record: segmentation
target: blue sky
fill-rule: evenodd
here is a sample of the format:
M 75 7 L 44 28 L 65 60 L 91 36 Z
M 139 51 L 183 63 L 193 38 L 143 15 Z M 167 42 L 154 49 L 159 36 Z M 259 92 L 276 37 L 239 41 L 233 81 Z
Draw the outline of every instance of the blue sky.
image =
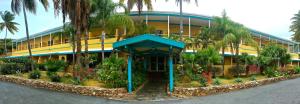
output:
M 194 1 L 189 4 L 185 3 L 183 10 L 188 13 L 193 13 L 211 16 L 219 16 L 224 8 L 225 9 L 230 18 L 235 21 L 245 25 L 250 28 L 267 33 L 280 37 L 287 39 L 290 39 L 292 33 L 288 31 L 291 23 L 290 17 L 291 19 L 295 13 L 297 13 L 300 8 L 300 0 L 246 0 L 198 0 L 199 4 L 198 6 L 194 5 Z M 29 31 L 31 35 L 32 34 L 39 32 L 62 25 L 62 20 L 61 16 L 55 18 L 54 14 L 52 0 L 48 0 L 50 1 L 50 8 L 47 13 L 40 4 L 38 8 L 36 15 L 28 13 L 28 22 L 30 27 Z M 159 11 L 178 11 L 179 9 L 172 0 L 169 0 L 169 2 L 165 2 L 165 0 L 153 0 L 153 4 L 154 10 Z M 19 31 L 14 35 L 9 34 L 9 37 L 14 38 L 18 38 L 25 37 L 25 31 L 23 14 L 19 14 L 21 15 L 17 15 L 15 21 L 19 23 Z M 10 4 L 11 0 L 0 0 L 0 11 L 10 10 Z M 0 38 L 4 38 L 4 32 L 0 32 Z M 112 0 L 116 2 L 120 0 L 118 0 Z

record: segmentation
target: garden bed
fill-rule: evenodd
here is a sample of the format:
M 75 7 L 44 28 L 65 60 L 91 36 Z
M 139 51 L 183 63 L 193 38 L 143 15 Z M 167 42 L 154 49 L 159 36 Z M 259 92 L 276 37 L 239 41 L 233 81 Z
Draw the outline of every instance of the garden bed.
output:
M 300 77 L 300 74 L 296 74 L 288 77 L 281 76 L 279 77 L 268 78 L 255 81 L 249 81 L 244 83 L 234 84 L 221 85 L 217 86 L 199 87 L 175 87 L 173 92 L 172 95 L 173 96 L 181 97 L 196 96 L 202 96 L 215 94 L 228 92 L 237 90 L 242 89 L 250 88 L 258 86 L 265 85 L 271 83 L 273 83 L 284 80 L 296 78 Z M 171 93 L 169 92 L 168 92 L 169 94 Z
M 104 97 L 112 99 L 116 99 L 121 98 L 128 97 L 128 94 L 126 89 L 124 88 L 105 88 L 88 86 L 84 86 L 67 84 L 52 82 L 47 81 L 43 80 L 26 79 L 26 78 L 16 76 L 12 75 L 0 75 L 0 81 L 2 81 L 14 83 L 23 85 L 37 88 L 41 88 L 58 91 L 75 93 L 78 94 L 90 96 L 97 96 Z

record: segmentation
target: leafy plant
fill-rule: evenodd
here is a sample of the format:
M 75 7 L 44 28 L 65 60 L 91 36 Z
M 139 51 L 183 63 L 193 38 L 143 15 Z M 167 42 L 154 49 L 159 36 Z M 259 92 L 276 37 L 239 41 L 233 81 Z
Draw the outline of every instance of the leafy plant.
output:
M 208 86 L 207 79 L 202 77 L 200 79 L 200 83 L 202 87 L 207 87 Z
M 50 78 L 52 82 L 61 82 L 61 77 L 55 72 L 49 72 L 51 73 L 47 73 L 48 77 Z
M 4 63 L 0 65 L 0 68 L 1 74 L 5 75 L 10 74 L 16 74 L 16 72 L 21 72 L 19 71 L 24 70 L 24 65 L 23 64 L 13 63 Z
M 241 78 L 237 78 L 233 81 L 236 83 L 243 83 L 243 80 Z
M 47 68 L 47 71 L 51 72 L 55 72 L 63 70 L 67 67 L 67 63 L 65 61 L 59 60 L 47 60 L 49 61 L 45 62 L 45 65 L 44 63 L 46 70 Z
M 41 73 L 39 69 L 38 69 L 31 71 L 29 74 L 29 78 L 32 79 L 40 79 L 41 75 Z
M 202 85 L 200 83 L 196 81 L 193 81 L 189 84 L 193 87 L 198 87 Z
M 267 67 L 266 70 L 265 69 L 263 73 L 266 75 L 268 75 L 266 76 L 270 78 L 271 77 L 275 77 L 279 74 L 276 74 L 279 72 L 275 71 L 272 67 Z
M 104 59 L 103 63 L 98 65 L 97 68 L 98 72 L 97 73 L 99 77 L 99 80 L 103 81 L 106 85 L 108 87 L 116 88 L 119 87 L 126 87 L 127 83 L 126 84 L 127 79 L 125 71 L 122 70 L 125 64 L 125 60 L 123 58 L 119 58 L 115 55 L 112 55 L 108 58 Z
M 255 75 L 253 75 L 250 77 L 250 81 L 256 81 L 257 80 Z
M 213 82 L 213 85 L 221 85 L 221 81 L 217 78 L 215 78 Z
M 33 61 L 27 58 L 1 58 L 0 61 L 2 61 L 4 63 L 8 63 L 17 64 L 23 67 L 20 69 L 23 69 L 18 71 L 25 72 L 29 72 L 30 69 L 31 71 L 31 65 L 32 63 L 35 67 L 36 65 L 37 64 Z
M 230 67 L 228 70 L 231 75 L 238 77 L 243 73 L 246 71 L 244 67 L 240 66 L 232 66 L 234 67 Z
M 300 73 L 300 67 L 295 67 L 294 70 L 295 73 L 298 74 Z

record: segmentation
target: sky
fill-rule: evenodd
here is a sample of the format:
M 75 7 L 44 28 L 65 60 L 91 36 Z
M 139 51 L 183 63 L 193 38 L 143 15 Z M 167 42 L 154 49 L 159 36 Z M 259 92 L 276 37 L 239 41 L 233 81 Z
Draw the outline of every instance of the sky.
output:
M 183 4 L 183 11 L 187 13 L 193 13 L 210 16 L 220 16 L 222 11 L 225 9 L 228 15 L 231 19 L 244 25 L 247 27 L 279 37 L 290 40 L 292 32 L 289 31 L 289 27 L 291 24 L 291 19 L 295 13 L 297 13 L 300 8 L 300 0 L 238 0 L 198 0 L 198 7 L 195 3 L 194 0 L 190 0 L 193 2 Z M 62 20 L 61 16 L 55 16 L 54 14 L 52 0 L 48 0 L 50 1 L 50 7 L 47 13 L 40 4 L 38 8 L 36 15 L 28 13 L 28 18 L 29 30 L 30 34 L 36 33 L 62 25 Z M 172 11 L 174 12 L 179 11 L 179 7 L 176 5 L 175 0 L 169 0 L 169 2 L 165 2 L 165 0 L 153 0 L 153 5 L 154 11 Z M 20 15 L 16 15 L 15 21 L 21 25 L 18 26 L 19 30 L 15 35 L 9 34 L 8 37 L 16 39 L 20 38 L 25 37 L 25 30 L 23 14 L 21 13 Z M 0 0 L 0 11 L 10 10 L 10 4 L 11 0 Z M 4 37 L 5 32 L 0 32 L 0 38 Z M 118 0 L 112 0 L 116 2 L 120 0 Z

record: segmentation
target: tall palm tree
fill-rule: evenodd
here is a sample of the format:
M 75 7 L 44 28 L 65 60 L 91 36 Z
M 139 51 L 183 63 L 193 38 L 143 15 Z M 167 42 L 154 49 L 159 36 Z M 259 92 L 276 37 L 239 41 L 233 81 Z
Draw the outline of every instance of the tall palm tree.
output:
M 102 56 L 102 60 L 104 60 L 104 40 L 106 33 L 107 29 L 108 30 L 112 33 L 116 31 L 114 30 L 117 29 L 121 26 L 125 31 L 132 28 L 131 24 L 130 26 L 126 25 L 126 23 L 129 24 L 131 20 L 132 21 L 130 17 L 127 16 L 128 12 L 128 9 L 121 3 L 115 3 L 111 0 L 92 0 L 91 7 L 91 14 L 95 14 L 95 16 L 93 17 L 91 17 L 91 21 L 93 21 L 91 25 L 94 26 L 99 26 L 103 28 L 101 38 L 101 44 Z M 124 14 L 117 14 L 116 10 L 119 8 L 123 8 L 125 12 Z M 119 37 L 116 39 L 119 40 Z M 125 28 L 126 26 L 126 30 Z M 108 27 L 110 28 L 107 28 Z
M 224 62 L 225 56 L 225 50 L 227 46 L 230 39 L 229 38 L 231 37 L 227 37 L 225 38 L 226 35 L 231 33 L 231 30 L 229 28 L 232 24 L 232 22 L 227 15 L 226 11 L 224 10 L 222 13 L 222 17 L 214 17 L 213 20 L 215 24 L 212 26 L 213 32 L 214 37 L 215 35 L 215 40 L 216 40 L 220 41 L 218 43 L 221 49 L 223 58 L 222 63 L 222 70 L 224 70 L 225 66 L 225 60 Z
M 141 15 L 141 12 L 143 8 L 144 5 L 146 5 L 148 10 L 152 10 L 153 9 L 152 4 L 152 0 L 127 0 L 127 6 L 129 10 L 132 10 L 135 4 L 137 7 L 139 15 L 140 13 Z M 119 0 L 120 3 L 124 3 L 126 1 L 124 0 Z
M 15 26 L 20 24 L 17 23 L 12 21 L 15 19 L 15 15 L 9 12 L 10 11 L 6 11 L 3 13 L 4 12 L 0 12 L 1 17 L 3 21 L 3 22 L 0 23 L 0 30 L 3 30 L 5 27 L 6 34 L 5 32 L 4 44 L 5 48 L 4 46 L 4 52 L 6 56 L 7 54 L 7 40 L 6 42 L 7 35 L 7 31 L 8 31 L 12 34 L 13 34 L 18 31 L 18 28 Z
M 291 18 L 292 22 L 292 25 L 290 27 L 290 31 L 294 32 L 295 33 L 291 36 L 293 36 L 292 39 L 293 40 L 299 42 L 300 42 L 300 9 L 297 14 L 294 14 L 294 17 Z
M 120 30 L 124 30 L 124 36 L 121 35 L 123 34 L 117 34 L 117 41 L 119 41 L 121 37 L 131 37 L 126 34 L 130 34 L 134 33 L 135 29 L 134 22 L 128 15 L 124 14 L 116 14 L 112 16 L 108 19 L 108 29 L 112 32 L 110 33 L 114 33 L 116 29 Z
M 36 9 L 37 5 L 36 4 L 36 0 L 12 0 L 11 5 L 12 12 L 17 14 L 19 15 L 21 11 L 22 10 L 24 17 L 26 32 L 27 45 L 29 53 L 29 56 L 31 60 L 33 60 L 31 48 L 30 42 L 28 41 L 30 41 L 28 25 L 27 18 L 27 11 L 32 12 L 30 13 L 36 14 Z M 47 9 L 49 5 L 48 0 L 39 0 L 41 4 L 42 4 L 46 11 L 47 11 Z M 34 66 L 32 62 L 31 66 L 31 70 L 34 70 Z
M 60 12 L 62 12 L 63 22 L 65 22 L 65 19 L 68 17 L 70 21 L 71 26 L 72 25 L 76 32 L 76 65 L 78 65 L 77 68 L 78 69 L 81 71 L 83 71 L 82 58 L 81 51 L 82 47 L 81 43 L 82 33 L 86 33 L 84 34 L 85 40 L 85 50 L 89 49 L 88 48 L 87 45 L 88 45 L 86 40 L 88 35 L 88 27 L 90 12 L 90 0 L 75 0 L 77 1 L 71 0 L 53 0 L 54 6 L 54 10 L 56 15 L 59 15 Z M 87 54 L 83 55 L 85 56 L 84 59 L 87 60 Z M 80 77 L 78 78 L 82 79 L 81 75 L 80 75 L 76 77 Z

